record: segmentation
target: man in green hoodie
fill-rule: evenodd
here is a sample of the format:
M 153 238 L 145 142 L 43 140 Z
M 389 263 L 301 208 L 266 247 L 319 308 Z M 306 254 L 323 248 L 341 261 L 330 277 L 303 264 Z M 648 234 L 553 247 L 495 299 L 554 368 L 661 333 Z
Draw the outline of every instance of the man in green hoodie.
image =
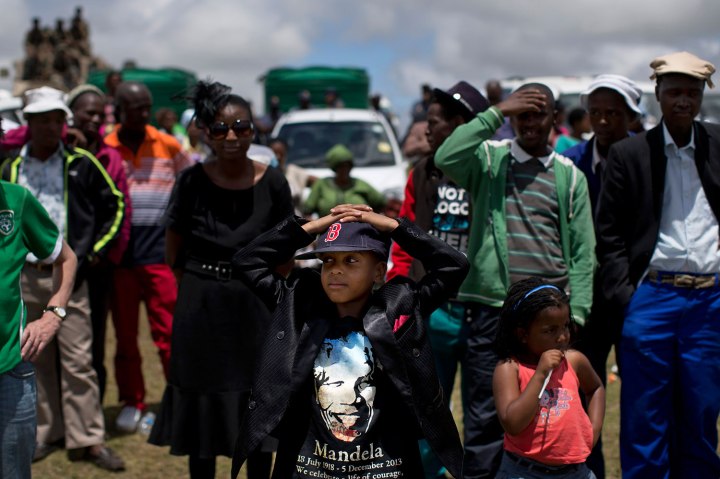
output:
M 474 370 L 465 375 L 469 381 L 464 427 L 465 433 L 465 477 L 469 479 L 495 477 L 502 451 L 503 430 L 498 421 L 492 393 L 492 375 L 497 359 L 494 349 L 499 314 L 509 285 L 528 276 L 538 276 L 562 288 L 569 294 L 574 317 L 579 325 L 583 325 L 592 303 L 592 278 L 596 262 L 594 254 L 595 241 L 586 178 L 570 160 L 554 152 L 547 142 L 556 117 L 554 95 L 547 86 L 540 84 L 525 84 L 503 102 L 479 114 L 470 122 L 457 128 L 436 152 L 435 164 L 469 193 L 472 205 L 471 229 L 468 253 L 471 269 L 458 294 L 458 299 L 467 303 L 465 330 L 467 340 L 466 365 Z M 508 116 L 516 134 L 513 140 L 494 141 L 490 139 Z

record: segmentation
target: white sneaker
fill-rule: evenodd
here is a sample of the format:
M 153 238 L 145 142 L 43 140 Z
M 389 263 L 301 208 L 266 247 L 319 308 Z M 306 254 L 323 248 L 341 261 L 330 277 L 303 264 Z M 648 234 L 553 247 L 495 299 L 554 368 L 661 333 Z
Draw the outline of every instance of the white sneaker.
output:
M 142 415 L 141 411 L 135 407 L 126 405 L 121 410 L 118 416 L 117 416 L 115 424 L 118 431 L 126 433 L 132 433 L 136 432 Z

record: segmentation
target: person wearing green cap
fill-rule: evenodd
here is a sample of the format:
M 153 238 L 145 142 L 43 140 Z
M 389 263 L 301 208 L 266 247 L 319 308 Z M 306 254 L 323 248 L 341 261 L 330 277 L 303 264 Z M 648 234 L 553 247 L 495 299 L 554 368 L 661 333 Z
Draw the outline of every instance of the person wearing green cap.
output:
M 336 144 L 326 153 L 325 157 L 329 167 L 335 172 L 335 176 L 321 179 L 314 183 L 309 196 L 304 205 L 303 211 L 307 215 L 317 214 L 321 217 L 328 215 L 331 209 L 337 205 L 346 203 L 355 204 L 366 204 L 376 211 L 381 211 L 385 206 L 385 199 L 383 195 L 366 182 L 350 176 L 350 172 L 353 166 L 353 155 L 347 147 L 341 144 Z

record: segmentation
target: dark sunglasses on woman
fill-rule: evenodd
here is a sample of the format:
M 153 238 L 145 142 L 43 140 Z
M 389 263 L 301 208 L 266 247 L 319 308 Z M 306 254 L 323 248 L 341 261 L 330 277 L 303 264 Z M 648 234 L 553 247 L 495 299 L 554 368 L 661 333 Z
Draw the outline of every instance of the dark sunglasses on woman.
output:
M 209 133 L 212 139 L 217 140 L 226 138 L 231 128 L 237 137 L 250 136 L 254 131 L 254 124 L 249 120 L 241 120 L 236 120 L 229 126 L 225 123 L 221 121 L 213 124 L 209 127 Z

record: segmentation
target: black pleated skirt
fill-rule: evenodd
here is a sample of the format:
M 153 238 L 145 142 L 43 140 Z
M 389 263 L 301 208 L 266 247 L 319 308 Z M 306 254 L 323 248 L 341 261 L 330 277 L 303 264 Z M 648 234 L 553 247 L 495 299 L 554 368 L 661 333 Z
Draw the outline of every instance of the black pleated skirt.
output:
M 267 309 L 240 280 L 220 281 L 212 277 L 185 272 L 180 285 L 173 323 L 171 361 L 168 384 L 164 393 L 159 413 L 149 438 L 149 443 L 162 446 L 169 445 L 171 454 L 180 455 L 190 454 L 206 458 L 223 455 L 231 458 L 248 397 L 253 366 L 259 336 L 270 319 Z

